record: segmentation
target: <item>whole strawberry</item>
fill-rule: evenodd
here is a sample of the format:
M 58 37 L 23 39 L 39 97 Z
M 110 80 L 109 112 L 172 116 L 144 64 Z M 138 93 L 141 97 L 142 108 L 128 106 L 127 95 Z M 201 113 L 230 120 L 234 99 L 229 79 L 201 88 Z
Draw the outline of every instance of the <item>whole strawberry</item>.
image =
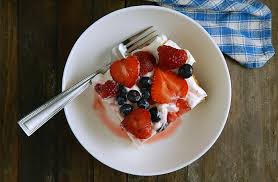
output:
M 133 54 L 133 55 L 137 57 L 140 63 L 140 76 L 142 76 L 149 72 L 153 70 L 153 68 L 156 63 L 155 57 L 150 53 L 146 51 L 139 51 Z
M 140 69 L 140 64 L 136 56 L 129 56 L 129 57 L 113 62 L 113 63 L 110 68 L 110 73 L 113 79 L 114 80 L 119 83 L 127 87 L 131 88 L 136 82 L 138 78 Z
M 126 130 L 137 138 L 140 139 L 146 139 L 150 137 L 152 133 L 151 120 L 151 116 L 149 111 L 145 109 L 141 108 L 137 108 L 139 109 L 136 109 L 127 115 L 124 119 L 121 124 L 122 124 L 123 128 L 127 129 Z
M 186 63 L 187 58 L 187 54 L 185 50 L 177 49 L 170 46 L 164 45 L 162 47 L 161 45 L 158 49 L 159 60 L 158 65 L 161 69 L 168 70 L 179 68 L 181 66 Z

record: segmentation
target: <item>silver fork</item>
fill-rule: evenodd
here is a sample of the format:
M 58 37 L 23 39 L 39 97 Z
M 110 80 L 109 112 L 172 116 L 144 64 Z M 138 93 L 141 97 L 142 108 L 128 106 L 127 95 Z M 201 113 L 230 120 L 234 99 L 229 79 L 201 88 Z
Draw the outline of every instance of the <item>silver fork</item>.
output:
M 113 61 L 111 59 L 108 64 L 104 65 L 104 66 L 85 78 L 74 85 L 53 98 L 20 120 L 18 123 L 25 133 L 29 136 L 33 133 L 50 119 L 61 110 L 69 103 L 73 100 L 78 96 L 92 84 L 92 80 L 95 76 L 99 74 L 103 74 L 108 71 Z M 136 49 L 138 49 L 150 43 L 159 35 L 157 31 L 151 26 L 139 32 L 123 41 L 119 46 L 123 46 L 127 49 L 126 53 L 129 54 Z M 127 55 L 121 55 L 120 53 L 119 57 L 124 57 Z

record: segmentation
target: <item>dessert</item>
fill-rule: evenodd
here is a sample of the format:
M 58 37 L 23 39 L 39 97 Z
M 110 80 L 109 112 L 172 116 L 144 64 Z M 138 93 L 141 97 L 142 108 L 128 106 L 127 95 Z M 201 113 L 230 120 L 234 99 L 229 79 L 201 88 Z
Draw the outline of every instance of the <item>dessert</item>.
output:
M 108 71 L 103 75 L 97 75 L 93 81 L 95 84 L 94 90 L 102 100 L 105 106 L 108 110 L 112 110 L 118 117 L 118 123 L 127 133 L 131 140 L 137 143 L 142 143 L 158 133 L 161 132 L 183 115 L 191 110 L 197 105 L 203 101 L 207 95 L 205 91 L 200 87 L 193 75 L 193 66 L 195 60 L 189 51 L 181 48 L 174 42 L 170 40 L 164 35 L 159 35 L 154 41 L 147 46 L 137 50 L 133 51 L 131 55 L 126 55 L 126 50 L 123 45 L 119 45 L 118 50 L 125 58 L 114 61 Z

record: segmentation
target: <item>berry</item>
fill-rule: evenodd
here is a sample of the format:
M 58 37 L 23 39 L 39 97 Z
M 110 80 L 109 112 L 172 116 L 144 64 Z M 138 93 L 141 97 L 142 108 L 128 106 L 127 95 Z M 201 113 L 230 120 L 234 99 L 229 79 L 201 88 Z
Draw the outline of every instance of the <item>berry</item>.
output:
M 129 114 L 133 109 L 133 106 L 129 104 L 125 104 L 120 107 L 120 112 L 125 116 Z
M 136 90 L 130 90 L 127 95 L 127 98 L 130 102 L 134 103 L 138 102 L 141 98 L 141 97 L 140 93 Z
M 170 103 L 175 101 L 180 97 L 185 97 L 188 91 L 188 85 L 186 81 L 178 76 L 178 75 L 170 71 L 164 71 L 158 68 L 156 68 L 154 72 L 153 85 L 152 83 L 151 93 L 152 99 L 156 102 L 161 104 L 166 103 Z
M 151 53 L 144 51 L 139 51 L 135 53 L 132 55 L 136 56 L 140 63 L 140 76 L 142 76 L 149 72 L 153 70 L 153 65 L 157 63 L 156 62 L 155 58 Z
M 160 121 L 161 118 L 159 117 L 157 107 L 154 107 L 149 110 L 149 111 L 151 115 L 151 118 L 152 122 L 156 122 Z
M 149 99 L 150 97 L 150 91 L 147 89 L 143 88 L 142 90 L 141 88 L 142 98 L 145 99 Z
M 151 87 L 152 81 L 150 77 L 142 77 L 139 81 L 138 86 L 141 88 L 147 88 L 147 89 Z
M 170 123 L 176 121 L 179 116 L 178 117 L 177 113 L 173 112 L 169 112 L 167 115 L 167 122 Z
M 185 113 L 189 111 L 190 109 L 191 111 L 191 108 L 186 100 L 182 99 L 178 99 L 176 103 L 177 107 L 179 108 L 178 115 L 180 116 Z
M 159 60 L 158 66 L 162 69 L 168 70 L 178 68 L 184 64 L 186 63 L 187 58 L 187 54 L 185 50 L 177 49 L 170 46 L 163 45 L 158 48 Z
M 138 139 L 146 139 L 150 137 L 151 137 L 152 132 L 151 121 L 151 116 L 149 112 L 145 109 L 139 108 L 133 111 L 128 115 L 127 115 L 121 123 L 123 127 L 124 128 Z
M 179 111 L 177 112 L 169 112 L 167 116 L 167 120 L 169 123 L 172 122 L 176 121 L 177 118 L 181 116 L 185 113 L 189 111 L 190 110 L 191 110 L 190 106 L 189 106 L 187 101 L 183 99 L 178 99 L 176 103 L 176 105 L 179 109 Z
M 118 85 L 115 81 L 109 80 L 107 81 L 103 84 L 99 84 L 99 83 L 95 85 L 95 91 L 103 98 L 107 98 L 116 96 L 118 93 Z
M 113 63 L 110 68 L 110 73 L 113 79 L 114 80 L 119 83 L 127 87 L 131 88 L 136 82 L 138 78 L 139 74 L 139 68 L 140 70 L 139 62 L 135 56 L 130 56 L 124 59 L 118 60 L 114 62 Z
M 122 85 L 119 85 L 118 89 L 119 87 L 119 96 L 126 97 L 127 92 L 128 92 L 126 88 Z
M 186 79 L 192 76 L 192 74 L 193 70 L 191 65 L 189 64 L 185 64 L 179 68 L 178 73 L 182 78 L 186 78 Z
M 125 104 L 125 103 L 127 100 L 126 96 L 122 96 L 118 95 L 116 98 L 116 102 L 117 100 L 118 105 L 122 105 Z
M 147 109 L 149 106 L 149 105 L 148 101 L 144 99 L 140 99 L 137 103 L 138 107 L 141 108 Z

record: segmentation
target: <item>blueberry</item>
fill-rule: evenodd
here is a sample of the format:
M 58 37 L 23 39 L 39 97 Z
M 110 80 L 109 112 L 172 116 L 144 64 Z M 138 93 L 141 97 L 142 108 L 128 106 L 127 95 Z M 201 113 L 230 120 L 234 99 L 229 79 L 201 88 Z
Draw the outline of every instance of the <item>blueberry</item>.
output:
M 149 106 L 149 105 L 148 101 L 144 99 L 140 99 L 137 103 L 138 107 L 141 108 L 147 109 Z
M 191 65 L 189 64 L 185 64 L 179 68 L 178 73 L 181 77 L 186 78 L 188 78 L 192 76 L 193 69 Z
M 118 104 L 119 105 L 123 105 L 127 100 L 126 96 L 124 96 L 118 95 L 116 98 L 116 100 Z
M 158 112 L 157 107 L 154 107 L 149 110 L 149 111 L 151 115 L 151 118 L 152 122 L 158 122 L 160 119 L 159 115 L 158 117 Z
M 152 83 L 151 78 L 149 77 L 142 77 L 139 81 L 138 85 L 139 85 L 140 88 L 145 88 L 149 89 Z
M 141 97 L 140 93 L 136 90 L 130 90 L 127 95 L 127 98 L 130 102 L 134 103 L 138 102 L 141 98 Z
M 125 104 L 120 107 L 120 112 L 125 116 L 129 114 L 133 109 L 133 106 L 129 104 Z
M 121 96 L 125 97 L 128 91 L 127 90 L 123 85 L 119 85 L 119 96 Z
M 149 90 L 144 88 L 145 89 L 141 89 L 142 97 L 144 99 L 149 99 L 150 97 L 150 91 Z

